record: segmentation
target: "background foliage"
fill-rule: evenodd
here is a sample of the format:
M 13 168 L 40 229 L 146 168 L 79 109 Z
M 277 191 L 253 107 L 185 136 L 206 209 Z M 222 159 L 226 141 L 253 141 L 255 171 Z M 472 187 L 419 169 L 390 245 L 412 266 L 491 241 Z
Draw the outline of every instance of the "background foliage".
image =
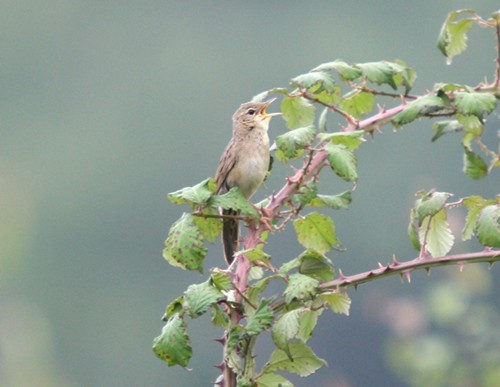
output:
M 1 28 L 2 65 L 0 169 L 1 182 L 0 211 L 0 287 L 1 291 L 0 378 L 1 385 L 33 385 L 33 381 L 48 385 L 164 385 L 166 379 L 177 385 L 207 384 L 207 375 L 216 376 L 211 355 L 221 347 L 208 345 L 205 339 L 218 333 L 207 331 L 204 320 L 191 327 L 196 356 L 191 365 L 197 372 L 169 369 L 151 356 L 150 343 L 160 324 L 158 312 L 181 289 L 201 280 L 196 272 L 182 278 L 162 261 L 161 253 L 164 231 L 181 214 L 179 209 L 167 204 L 165 194 L 213 174 L 220 154 L 230 135 L 230 116 L 238 104 L 274 84 L 281 85 L 327 59 L 342 58 L 350 63 L 399 57 L 418 69 L 417 92 L 439 80 L 475 84 L 491 71 L 495 40 L 477 29 L 470 34 L 471 49 L 447 67 L 434 43 L 443 19 L 448 12 L 470 3 L 455 1 L 409 3 L 392 1 L 381 4 L 322 2 L 306 7 L 301 3 L 248 2 L 244 4 L 220 3 L 188 4 L 160 1 L 74 2 L 64 1 L 3 1 Z M 393 253 L 403 256 L 415 254 L 405 238 L 409 211 L 416 190 L 436 187 L 461 196 L 477 191 L 490 198 L 498 192 L 498 173 L 487 180 L 472 183 L 456 166 L 461 163 L 463 150 L 455 138 L 443 138 L 431 145 L 429 123 L 424 120 L 394 135 L 386 128 L 384 135 L 359 151 L 360 179 L 367 186 L 356 191 L 355 204 L 347 213 L 336 213 L 336 222 L 344 226 L 338 232 L 349 251 L 338 257 L 346 274 L 364 270 Z M 351 317 L 322 320 L 311 345 L 332 364 L 307 381 L 314 384 L 386 385 L 399 382 L 390 369 L 411 373 L 384 359 L 395 360 L 400 350 L 418 360 L 425 349 L 392 340 L 403 330 L 436 338 L 444 328 L 449 338 L 436 343 L 456 343 L 461 336 L 457 310 L 443 313 L 448 325 L 440 323 L 437 306 L 449 292 L 433 292 L 427 276 L 413 275 L 411 288 L 395 279 L 360 288 L 353 296 Z M 469 297 L 481 297 L 484 313 L 492 322 L 480 329 L 497 326 L 491 306 L 499 301 L 485 277 L 477 277 L 482 289 L 463 289 L 468 295 L 455 304 L 458 310 L 467 310 Z M 474 6 L 479 14 L 489 15 L 497 2 L 484 1 Z M 456 270 L 433 272 L 432 284 L 455 274 Z M 220 265 L 219 246 L 214 246 L 208 266 Z M 269 249 L 277 261 L 282 246 L 274 245 Z M 284 133 L 284 127 L 273 125 L 271 137 Z M 486 124 L 497 129 L 498 121 L 490 120 Z M 499 281 L 494 267 L 490 280 Z M 458 231 L 462 224 L 451 224 Z

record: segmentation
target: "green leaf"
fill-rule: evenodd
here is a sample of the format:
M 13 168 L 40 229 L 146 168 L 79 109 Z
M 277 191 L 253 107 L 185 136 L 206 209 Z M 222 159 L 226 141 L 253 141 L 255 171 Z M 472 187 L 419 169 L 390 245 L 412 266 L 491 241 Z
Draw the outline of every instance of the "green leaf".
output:
M 473 179 L 480 179 L 485 177 L 488 173 L 488 167 L 486 163 L 482 158 L 482 157 L 478 155 L 471 150 L 469 150 L 467 146 L 464 146 L 464 165 L 463 170 L 466 175 Z
M 331 71 L 333 70 L 337 72 L 343 80 L 348 81 L 352 81 L 362 76 L 362 72 L 359 68 L 352 66 L 341 60 L 335 60 L 335 61 L 327 63 L 322 64 L 311 71 Z
M 458 15 L 467 14 L 474 16 L 476 13 L 472 10 L 463 9 L 465 10 L 454 11 L 449 14 L 442 27 L 439 35 L 437 44 L 439 49 L 447 58 L 447 63 L 451 64 L 453 57 L 464 52 L 466 48 L 467 37 L 467 33 L 471 26 L 472 20 L 470 19 L 464 19 L 457 21 L 455 21 Z
M 177 313 L 181 315 L 184 313 L 183 307 L 183 303 L 184 297 L 180 296 L 175 299 L 167 306 L 165 315 L 162 318 L 162 320 L 166 321 L 172 317 L 173 315 Z
M 357 172 L 357 162 L 356 157 L 352 151 L 346 146 L 342 144 L 337 144 L 329 143 L 324 147 L 328 154 L 328 160 L 333 171 L 340 177 L 344 180 L 353 182 L 357 180 L 358 177 Z
M 455 94 L 455 104 L 459 113 L 461 113 L 464 115 L 474 115 L 480 118 L 482 118 L 484 114 L 488 114 L 495 110 L 496 106 L 496 97 L 492 94 L 487 93 L 471 92 L 458 92 L 458 90 Z
M 326 124 L 327 120 L 326 119 L 329 108 L 327 107 L 325 107 L 320 115 L 319 119 L 318 120 L 318 130 L 321 132 L 326 132 L 327 130 Z
M 331 308 L 334 313 L 349 315 L 349 311 L 351 303 L 351 299 L 349 298 L 347 294 L 335 292 L 320 293 L 320 298 Z
M 467 209 L 468 210 L 466 218 L 464 227 L 462 231 L 462 240 L 466 241 L 472 238 L 478 219 L 482 209 L 488 205 L 494 204 L 494 200 L 486 200 L 479 196 L 469 196 L 471 197 L 464 198 L 462 202 Z
M 165 243 L 165 248 L 163 251 L 163 256 L 169 264 L 183 269 L 203 271 L 202 264 L 203 258 L 207 255 L 207 250 L 203 242 L 203 237 L 191 214 L 184 213 L 181 218 L 172 225 Z
M 289 159 L 294 159 L 300 156 L 303 150 L 307 148 L 313 141 L 315 136 L 315 128 L 312 126 L 305 127 L 299 128 L 290 131 L 277 137 L 275 141 L 278 149 L 282 153 L 277 153 L 277 157 L 282 161 L 285 161 Z
M 288 285 L 284 292 L 285 300 L 287 304 L 296 299 L 299 300 L 303 300 L 312 299 L 316 294 L 319 281 L 306 275 L 298 273 L 290 274 L 288 281 Z
M 325 195 L 319 194 L 308 204 L 312 206 L 322 207 L 326 206 L 336 210 L 341 209 L 347 209 L 352 201 L 352 191 L 346 191 L 342 193 L 337 195 Z
M 316 327 L 319 316 L 323 309 L 310 310 L 306 308 L 299 318 L 299 329 L 297 333 L 296 337 L 304 342 L 305 342 L 311 338 L 315 327 Z
M 439 96 L 430 94 L 418 98 L 407 105 L 405 109 L 396 115 L 391 121 L 395 127 L 399 127 L 407 124 L 422 116 L 430 116 L 444 111 L 449 104 L 447 97 L 443 94 Z
M 291 97 L 287 96 L 282 100 L 281 107 L 282 114 L 288 128 L 292 129 L 309 126 L 313 124 L 315 116 L 315 106 L 313 105 L 303 97 Z
M 190 285 L 184 294 L 184 300 L 183 307 L 193 319 L 204 314 L 212 305 L 225 298 L 225 296 L 212 284 L 210 279 L 202 283 Z
M 260 213 L 249 202 L 243 195 L 238 187 L 233 187 L 230 191 L 222 195 L 216 195 L 212 196 L 208 203 L 211 207 L 221 207 L 225 209 L 232 209 L 238 211 L 240 211 L 242 216 L 249 216 L 257 220 L 260 216 Z
M 379 84 L 388 84 L 395 90 L 399 86 L 404 86 L 407 92 L 410 89 L 416 77 L 415 71 L 407 66 L 404 62 L 400 61 L 391 62 L 385 61 L 381 61 L 379 62 L 373 62 L 358 64 L 356 66 L 361 69 L 364 76 L 371 82 Z
M 360 118 L 365 115 L 371 112 L 375 104 L 376 99 L 374 94 L 358 90 L 356 90 L 344 96 L 340 103 L 340 108 L 346 113 L 356 118 Z
M 306 251 L 300 255 L 300 260 L 299 273 L 306 275 L 321 281 L 328 281 L 332 279 L 334 275 L 334 271 L 325 256 L 314 251 Z
M 274 318 L 274 314 L 272 310 L 270 305 L 272 300 L 268 299 L 269 300 L 263 299 L 253 314 L 247 317 L 247 323 L 246 330 L 249 335 L 256 335 L 265 330 L 269 329 L 273 322 Z
M 298 333 L 299 329 L 299 318 L 305 309 L 301 308 L 284 313 L 279 319 L 277 319 L 272 329 L 272 338 L 274 342 L 278 348 L 283 350 L 289 355 L 290 355 L 288 347 L 291 339 L 295 338 Z
M 458 132 L 464 130 L 464 126 L 456 120 L 444 120 L 442 121 L 436 122 L 433 126 L 434 135 L 431 140 L 433 142 L 435 141 L 445 134 L 453 132 Z
M 208 217 L 207 218 L 200 216 L 194 216 L 193 218 L 194 222 L 198 228 L 202 235 L 204 239 L 212 243 L 216 240 L 222 229 L 222 223 L 221 219 Z M 202 209 L 202 214 L 207 215 L 218 215 L 218 211 L 213 208 L 207 207 Z
M 229 317 L 227 314 L 219 309 L 218 305 L 214 304 L 211 306 L 212 312 L 211 320 L 214 326 L 226 329 L 228 329 L 230 324 Z
M 153 342 L 153 350 L 158 357 L 163 360 L 166 361 L 169 366 L 178 365 L 185 367 L 187 366 L 192 355 L 192 350 L 189 338 L 187 334 L 186 325 L 183 319 L 176 313 L 167 323 L 163 328 L 160 336 L 156 337 Z
M 314 212 L 305 217 L 294 221 L 294 226 L 299 243 L 308 249 L 323 254 L 330 250 L 339 243 L 336 235 L 334 223 L 332 219 L 322 214 Z
M 272 372 L 268 372 L 262 374 L 255 379 L 258 387 L 293 387 L 293 384 L 282 376 Z
M 464 115 L 457 113 L 456 116 L 458 121 L 466 132 L 471 134 L 476 137 L 481 135 L 483 131 L 483 124 L 481 119 L 474 115 Z
M 500 247 L 500 204 L 495 204 L 493 205 L 489 205 L 483 208 L 481 212 L 477 221 L 476 234 L 479 241 L 482 245 L 489 247 Z
M 322 133 L 320 133 L 317 135 L 319 142 L 329 141 L 333 144 L 345 145 L 348 149 L 352 150 L 356 150 L 361 144 L 365 142 L 364 136 L 366 132 L 362 130 L 356 130 L 358 131 L 346 132 Z
M 284 350 L 277 349 L 271 354 L 269 362 L 264 366 L 264 373 L 268 373 L 272 371 L 287 371 L 303 377 L 307 376 L 315 372 L 321 367 L 327 364 L 324 360 L 316 356 L 310 348 L 301 341 L 289 342 L 289 351 L 292 359 L 292 361 Z
M 421 194 L 417 200 L 414 208 L 416 212 L 416 218 L 420 225 L 424 218 L 428 216 L 432 216 L 436 214 L 443 209 L 446 202 L 452 195 L 452 194 L 445 192 L 435 192 L 431 192 L 426 194 Z
M 186 187 L 177 191 L 168 194 L 167 196 L 170 201 L 174 204 L 184 204 L 186 203 L 194 205 L 199 204 L 197 205 L 205 204 L 213 194 L 216 190 L 216 186 L 215 181 L 211 178 L 209 178 L 196 185 L 192 187 Z
M 246 255 L 247 258 L 253 263 L 263 263 L 268 264 L 271 258 L 271 256 L 263 251 L 264 244 L 260 244 L 255 247 L 255 248 L 243 250 L 238 251 L 235 255 L 235 257 L 236 257 L 242 254 Z
M 340 88 L 336 83 L 331 74 L 323 71 L 315 71 L 309 73 L 303 74 L 296 77 L 291 80 L 292 85 L 300 89 L 307 89 L 308 92 L 313 94 L 315 98 L 324 103 L 329 104 L 336 104 L 340 98 Z
M 292 197 L 292 202 L 295 207 L 302 207 L 307 205 L 316 197 L 317 193 L 317 185 L 315 181 L 310 181 L 303 185 L 302 185 Z
M 259 295 L 264 291 L 265 291 L 271 280 L 281 277 L 278 275 L 271 275 L 257 281 L 249 287 L 249 288 L 245 293 L 246 296 L 249 301 L 254 303 L 258 301 Z
M 421 245 L 424 245 L 426 249 L 434 258 L 446 255 L 450 250 L 454 242 L 454 237 L 450 229 L 447 219 L 446 211 L 444 208 L 432 216 L 428 216 L 423 219 L 422 224 L 419 230 L 419 240 Z
M 252 102 L 262 102 L 267 100 L 270 94 L 288 94 L 289 90 L 285 88 L 273 88 L 266 91 L 260 93 L 256 95 L 252 98 Z
M 408 228 L 408 235 L 413 247 L 418 251 L 419 251 L 421 247 L 420 245 L 418 233 L 418 227 L 419 229 L 418 222 L 416 220 L 417 217 L 415 208 L 412 208 L 410 214 L 410 220 Z
M 223 272 L 218 269 L 213 269 L 212 273 L 211 274 L 211 280 L 213 285 L 220 291 L 227 291 L 234 289 L 232 281 L 230 277 L 227 273 Z

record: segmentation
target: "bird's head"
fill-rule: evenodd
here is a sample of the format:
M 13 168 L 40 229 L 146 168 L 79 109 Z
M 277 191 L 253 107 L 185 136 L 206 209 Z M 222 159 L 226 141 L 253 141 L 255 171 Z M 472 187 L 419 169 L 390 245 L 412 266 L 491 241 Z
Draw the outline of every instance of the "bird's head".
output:
M 245 129 L 249 131 L 258 128 L 267 130 L 268 128 L 269 122 L 272 116 L 280 115 L 282 113 L 267 113 L 266 109 L 276 98 L 263 102 L 249 102 L 242 104 L 234 114 L 233 117 L 233 128 L 238 128 Z

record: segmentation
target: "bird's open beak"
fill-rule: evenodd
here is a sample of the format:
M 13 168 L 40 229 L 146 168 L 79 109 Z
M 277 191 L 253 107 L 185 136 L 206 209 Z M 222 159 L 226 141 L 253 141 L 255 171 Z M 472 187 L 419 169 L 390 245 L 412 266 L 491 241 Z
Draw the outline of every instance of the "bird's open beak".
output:
M 269 105 L 277 99 L 278 98 L 274 98 L 270 100 L 265 102 L 265 104 L 262 108 L 260 112 L 265 118 L 269 118 L 273 116 L 277 116 L 282 114 L 281 112 L 271 113 L 267 113 L 266 110 Z

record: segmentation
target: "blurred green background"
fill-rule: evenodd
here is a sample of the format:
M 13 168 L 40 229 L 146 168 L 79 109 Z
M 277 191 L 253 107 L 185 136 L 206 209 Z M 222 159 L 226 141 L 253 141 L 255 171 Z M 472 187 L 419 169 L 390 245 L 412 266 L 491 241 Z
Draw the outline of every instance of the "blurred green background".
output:
M 184 210 L 167 202 L 165 194 L 213 175 L 221 152 L 231 136 L 231 115 L 240 103 L 271 87 L 286 86 L 289 79 L 325 62 L 340 58 L 351 63 L 401 58 L 417 70 L 416 92 L 422 92 L 438 81 L 476 84 L 492 74 L 495 41 L 492 33 L 474 26 L 470 34 L 470 49 L 449 67 L 434 45 L 447 12 L 469 6 L 486 18 L 499 5 L 496 0 L 466 1 L 232 1 L 136 1 L 2 0 L 0 18 L 0 300 L 0 386 L 208 386 L 218 375 L 213 365 L 220 361 L 220 346 L 211 340 L 221 333 L 211 328 L 208 318 L 189 323 L 193 349 L 192 371 L 169 367 L 154 356 L 151 347 L 163 324 L 160 320 L 166 305 L 190 284 L 203 281 L 206 277 L 167 266 L 160 255 L 169 227 Z M 498 266 L 487 272 L 481 267 L 458 274 L 458 268 L 414 274 L 411 287 L 395 278 L 369 284 L 349 293 L 353 300 L 350 318 L 324 313 L 310 345 L 330 364 L 309 379 L 293 379 L 298 385 L 335 386 L 379 386 L 415 384 L 411 376 L 437 364 L 413 364 L 437 346 L 447 361 L 440 369 L 453 366 L 460 342 L 461 327 L 472 306 L 484 305 L 490 335 L 498 321 Z M 348 250 L 330 256 L 346 274 L 367 270 L 396 256 L 408 260 L 416 255 L 406 237 L 408 214 L 416 190 L 435 188 L 462 196 L 477 194 L 490 198 L 499 193 L 499 172 L 481 181 L 472 181 L 461 173 L 462 154 L 459 136 L 450 135 L 431 144 L 431 122 L 422 121 L 394 134 L 389 126 L 358 152 L 360 180 L 350 210 L 333 213 L 339 237 Z M 301 251 L 289 231 L 284 239 L 272 238 L 268 249 L 277 265 Z M 280 186 L 288 169 L 277 166 L 267 188 L 256 194 L 256 201 Z M 450 334 L 448 341 L 430 341 L 430 347 L 408 349 L 407 339 L 428 335 L 440 339 Z M 458 280 L 467 296 L 451 299 L 451 316 L 442 310 L 447 296 L 458 294 L 452 288 L 433 289 L 440 284 L 455 286 Z M 498 113 L 489 119 L 484 141 L 495 148 L 499 124 Z M 338 192 L 347 188 L 330 174 L 324 174 L 322 191 Z M 222 264 L 219 244 L 212 246 L 205 268 Z M 279 117 L 271 123 L 271 138 L 286 130 Z M 451 225 L 458 236 L 463 212 L 458 211 Z M 454 252 L 464 252 L 478 247 L 459 243 Z M 260 365 L 271 348 L 263 344 Z M 445 315 L 446 324 L 439 325 L 439 312 Z M 471 291 L 470 282 L 484 285 Z

